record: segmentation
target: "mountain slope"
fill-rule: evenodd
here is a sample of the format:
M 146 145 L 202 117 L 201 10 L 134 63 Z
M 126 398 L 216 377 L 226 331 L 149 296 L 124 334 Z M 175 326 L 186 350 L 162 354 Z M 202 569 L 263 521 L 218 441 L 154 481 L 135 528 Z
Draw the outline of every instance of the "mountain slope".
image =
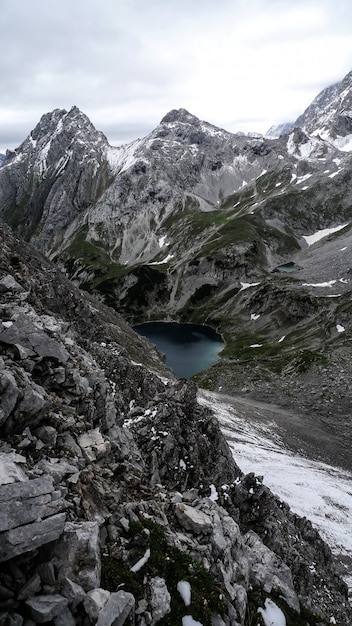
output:
M 306 110 L 296 121 L 295 125 L 301 127 L 308 133 L 314 135 L 318 135 L 332 143 L 341 150 L 352 150 L 352 71 L 346 75 L 342 81 L 323 90 L 313 101 Z
M 136 625 L 151 619 L 174 625 L 189 613 L 206 626 L 214 622 L 231 626 L 249 624 L 268 600 L 281 608 L 288 624 L 316 626 L 333 618 L 342 626 L 347 626 L 352 616 L 344 585 L 338 575 L 329 549 L 308 521 L 295 515 L 263 485 L 261 479 L 249 474 L 244 476 L 234 461 L 212 413 L 197 402 L 195 384 L 176 380 L 142 338 L 138 337 L 116 313 L 77 289 L 37 252 L 0 225 L 0 316 L 0 416 L 2 429 L 0 443 L 0 496 L 2 504 L 0 535 L 1 585 L 0 616 L 3 621 L 19 623 L 29 617 L 38 623 L 63 621 L 68 624 L 107 623 L 107 614 L 127 626 L 136 606 Z M 186 607 L 176 587 L 181 580 L 187 581 L 192 591 L 191 605 Z

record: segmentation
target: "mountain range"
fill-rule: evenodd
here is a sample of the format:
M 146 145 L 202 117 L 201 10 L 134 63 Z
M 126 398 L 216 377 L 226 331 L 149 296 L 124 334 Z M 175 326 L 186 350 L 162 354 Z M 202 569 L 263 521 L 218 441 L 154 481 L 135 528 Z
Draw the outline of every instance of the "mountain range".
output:
M 125 323 L 159 319 L 207 324 L 222 332 L 226 346 L 217 365 L 195 377 L 199 385 L 245 407 L 244 417 L 265 424 L 267 411 L 258 401 L 276 404 L 275 429 L 294 451 L 351 471 L 351 343 L 352 199 L 351 110 L 352 72 L 341 83 L 323 91 L 293 125 L 267 134 L 233 134 L 202 121 L 184 109 L 170 111 L 148 136 L 116 149 L 77 107 L 46 113 L 17 150 L 8 153 L 0 168 L 0 215 L 16 234 L 1 224 L 0 425 L 0 500 L 5 503 L 0 519 L 0 541 L 3 569 L 0 575 L 0 619 L 59 624 L 178 624 L 216 626 L 249 626 L 278 610 L 289 626 L 336 623 L 347 626 L 352 618 L 346 591 L 330 551 L 308 521 L 291 513 L 253 473 L 244 475 L 235 462 L 205 395 L 199 403 L 195 382 L 177 381 L 154 349 Z M 196 598 L 187 605 L 191 586 Z
M 79 286 L 97 295 L 134 323 L 158 318 L 207 324 L 222 332 L 226 345 L 219 364 L 197 379 L 204 386 L 233 393 L 245 393 L 289 407 L 296 406 L 325 429 L 333 405 L 342 464 L 347 462 L 346 437 L 350 442 L 350 299 L 352 175 L 350 145 L 351 72 L 339 84 L 324 90 L 287 133 L 275 139 L 254 135 L 233 134 L 202 121 L 183 109 L 170 111 L 147 137 L 115 149 L 79 109 L 56 110 L 43 116 L 34 130 L 14 152 L 8 152 L 0 171 L 0 211 L 4 220 L 57 264 Z

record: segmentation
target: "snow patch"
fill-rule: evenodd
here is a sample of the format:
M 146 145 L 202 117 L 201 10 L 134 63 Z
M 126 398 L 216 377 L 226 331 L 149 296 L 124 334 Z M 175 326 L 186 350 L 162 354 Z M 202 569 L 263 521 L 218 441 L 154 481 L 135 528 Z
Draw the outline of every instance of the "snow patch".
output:
M 265 625 L 266 626 L 286 626 L 286 620 L 283 612 L 271 599 L 267 598 L 264 603 L 265 608 L 259 608 L 258 611 L 262 615 Z
M 260 284 L 259 282 L 253 283 L 248 283 L 240 282 L 241 286 L 240 292 L 251 287 L 256 286 Z
M 330 280 L 330 281 L 319 283 L 314 284 L 312 283 L 302 283 L 302 286 L 313 287 L 328 287 L 330 288 L 338 281 L 334 280 Z
M 162 261 L 154 262 L 150 262 L 149 265 L 160 265 L 164 264 L 168 262 L 175 257 L 174 256 L 173 254 L 168 254 Z
M 297 178 L 296 183 L 296 184 L 300 184 L 310 178 L 313 175 L 310 173 L 307 174 Z
M 167 241 L 166 243 L 167 236 L 165 235 L 164 235 L 160 237 L 158 243 L 160 248 L 164 248 L 163 247 L 168 245 Z
M 280 343 L 284 340 L 286 336 L 282 336 L 278 341 L 278 343 Z
M 187 581 L 182 580 L 178 582 L 177 586 L 177 590 L 181 596 L 184 602 L 185 606 L 189 606 L 191 603 L 191 587 L 189 582 Z
M 250 317 L 251 320 L 255 321 L 260 318 L 260 314 L 256 314 L 252 313 Z
M 135 565 L 130 568 L 130 571 L 134 572 L 134 573 L 140 570 L 149 559 L 150 557 L 150 549 L 148 548 L 145 553 L 143 557 L 136 562 Z
M 344 228 L 349 224 L 347 223 L 343 224 L 335 227 L 323 229 L 317 231 L 312 235 L 307 236 L 303 236 L 303 238 L 310 247 L 312 245 L 321 239 Z
M 218 500 L 218 493 L 213 483 L 212 485 L 211 483 L 210 487 L 211 493 L 209 497 L 210 500 L 214 501 L 214 502 Z
M 262 347 L 263 344 L 252 344 L 248 347 L 253 348 L 258 348 Z
M 337 323 L 336 328 L 337 332 L 340 333 L 345 332 L 345 328 L 342 325 L 338 324 Z
M 182 626 L 204 626 L 198 621 L 194 620 L 192 616 L 188 615 L 182 617 Z

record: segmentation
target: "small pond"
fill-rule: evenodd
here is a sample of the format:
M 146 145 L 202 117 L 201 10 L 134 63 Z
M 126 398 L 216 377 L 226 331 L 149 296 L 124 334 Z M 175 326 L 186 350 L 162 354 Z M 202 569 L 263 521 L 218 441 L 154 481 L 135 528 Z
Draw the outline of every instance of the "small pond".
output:
M 184 324 L 173 322 L 151 322 L 135 326 L 134 329 L 137 333 L 149 339 L 166 356 L 166 363 L 174 372 L 177 377 L 182 378 L 189 378 L 197 373 L 206 369 L 217 362 L 219 354 L 225 345 L 220 335 L 210 327 L 192 324 Z

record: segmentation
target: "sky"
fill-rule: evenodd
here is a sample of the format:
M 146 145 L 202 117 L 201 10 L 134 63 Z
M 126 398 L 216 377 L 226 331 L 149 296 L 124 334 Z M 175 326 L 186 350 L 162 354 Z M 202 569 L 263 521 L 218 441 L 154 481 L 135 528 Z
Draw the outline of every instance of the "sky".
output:
M 323 88 L 341 80 L 352 68 L 352 3 L 348 0 L 59 0 L 0 0 L 0 79 L 0 152 L 17 147 L 35 126 L 42 115 L 57 108 L 69 110 L 73 105 L 78 106 L 107 137 L 112 146 L 126 143 L 150 133 L 170 109 L 184 108 L 201 119 L 232 132 L 266 132 L 272 124 L 295 120 Z

